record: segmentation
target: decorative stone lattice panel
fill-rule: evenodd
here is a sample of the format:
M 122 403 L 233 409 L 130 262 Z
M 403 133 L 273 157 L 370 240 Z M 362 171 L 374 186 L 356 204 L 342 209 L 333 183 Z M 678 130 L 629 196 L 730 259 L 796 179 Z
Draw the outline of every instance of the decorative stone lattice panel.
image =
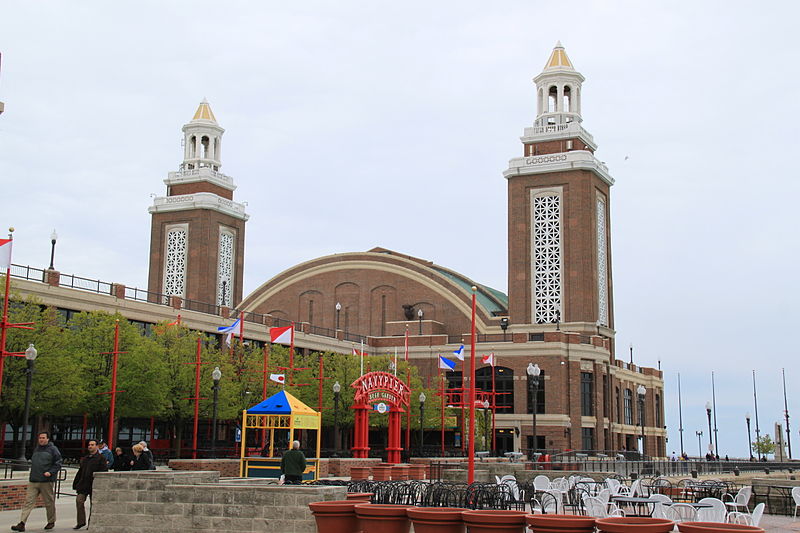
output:
M 598 308 L 598 319 L 601 325 L 608 326 L 608 291 L 607 258 L 606 221 L 606 203 L 602 198 L 598 198 L 596 209 L 597 253 Z
M 218 262 L 217 297 L 217 305 L 223 306 L 232 307 L 233 279 L 233 270 L 234 248 L 235 239 L 234 235 L 230 230 L 221 229 L 219 239 Z M 223 282 L 225 282 L 225 289 L 223 297 Z
M 533 198 L 532 231 L 534 322 L 539 323 L 551 323 L 560 320 L 562 292 L 562 279 L 561 268 L 562 264 L 561 235 L 561 197 L 557 194 L 543 194 Z
M 164 276 L 164 294 L 183 297 L 185 293 L 186 263 L 187 241 L 187 230 L 183 227 L 171 229 L 167 232 L 166 254 Z

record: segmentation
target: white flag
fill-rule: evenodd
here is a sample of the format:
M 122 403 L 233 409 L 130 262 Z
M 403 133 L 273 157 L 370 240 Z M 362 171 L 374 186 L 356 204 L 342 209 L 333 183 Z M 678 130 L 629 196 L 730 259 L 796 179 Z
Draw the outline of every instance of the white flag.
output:
M 285 382 L 285 375 L 283 374 L 270 374 L 270 375 L 269 379 L 280 384 L 284 384 Z
M 13 240 L 9 239 L 0 239 L 0 269 L 5 270 L 9 269 L 11 264 L 11 253 Z

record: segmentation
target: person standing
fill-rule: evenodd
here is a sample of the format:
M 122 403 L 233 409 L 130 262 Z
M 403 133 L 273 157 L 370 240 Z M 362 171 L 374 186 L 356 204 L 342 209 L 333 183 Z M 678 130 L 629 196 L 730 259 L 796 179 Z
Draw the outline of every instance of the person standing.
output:
M 127 471 L 131 469 L 130 460 L 127 455 L 125 455 L 121 447 L 117 447 L 115 450 L 114 462 L 112 467 L 114 471 Z
M 89 453 L 81 459 L 79 468 L 74 478 L 72 487 L 76 492 L 77 523 L 73 529 L 77 530 L 82 528 L 87 525 L 85 506 L 86 499 L 91 497 L 94 473 L 108 471 L 108 462 L 102 453 L 100 453 L 96 440 L 89 440 L 87 447 Z
M 54 496 L 54 489 L 56 478 L 62 464 L 62 457 L 56 446 L 50 442 L 50 436 L 47 431 L 38 432 L 37 439 L 38 445 L 33 451 L 30 463 L 29 483 L 27 487 L 26 500 L 22 510 L 20 522 L 10 528 L 14 531 L 25 531 L 25 524 L 31 512 L 35 508 L 37 496 L 41 496 L 46 509 L 47 523 L 43 529 L 48 530 L 55 528 L 56 510 Z
M 303 474 L 306 468 L 306 460 L 302 451 L 300 451 L 300 441 L 293 441 L 291 450 L 287 451 L 283 456 L 281 460 L 281 474 L 283 474 L 287 484 L 297 484 L 301 483 Z
M 143 453 L 144 453 L 149 456 L 148 457 L 150 462 L 150 467 L 151 471 L 156 469 L 155 465 L 154 456 L 151 450 L 149 449 L 148 444 L 146 441 L 140 441 L 139 443 L 143 448 Z
M 101 439 L 97 443 L 98 450 L 106 460 L 108 468 L 111 468 L 114 462 L 113 454 L 105 441 Z
M 144 452 L 144 448 L 141 444 L 137 444 L 132 447 L 134 457 L 132 461 L 129 462 L 131 466 L 130 470 L 136 471 L 141 470 L 151 470 L 152 463 L 148 454 Z

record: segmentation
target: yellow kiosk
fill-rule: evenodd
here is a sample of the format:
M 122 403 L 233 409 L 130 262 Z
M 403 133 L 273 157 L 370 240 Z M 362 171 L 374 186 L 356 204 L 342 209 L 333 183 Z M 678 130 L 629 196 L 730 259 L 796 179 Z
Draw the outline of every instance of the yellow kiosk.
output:
M 240 477 L 279 478 L 281 457 L 275 455 L 275 442 L 276 432 L 287 432 L 287 449 L 295 439 L 295 430 L 316 430 L 316 457 L 306 459 L 307 465 L 302 480 L 318 480 L 318 469 L 321 441 L 321 414 L 315 411 L 287 392 L 282 390 L 269 398 L 243 412 L 241 457 L 240 462 Z M 269 456 L 246 456 L 247 433 L 251 430 L 263 430 L 268 432 Z

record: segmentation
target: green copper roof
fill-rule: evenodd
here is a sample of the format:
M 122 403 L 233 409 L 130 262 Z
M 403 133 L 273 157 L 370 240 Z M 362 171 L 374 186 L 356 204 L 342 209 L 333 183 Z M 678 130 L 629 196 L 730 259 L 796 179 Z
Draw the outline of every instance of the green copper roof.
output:
M 508 296 L 500 291 L 487 286 L 475 283 L 456 273 L 438 266 L 432 266 L 434 270 L 451 280 L 469 292 L 473 284 L 478 288 L 477 295 L 477 302 L 492 315 L 506 314 L 508 306 Z

